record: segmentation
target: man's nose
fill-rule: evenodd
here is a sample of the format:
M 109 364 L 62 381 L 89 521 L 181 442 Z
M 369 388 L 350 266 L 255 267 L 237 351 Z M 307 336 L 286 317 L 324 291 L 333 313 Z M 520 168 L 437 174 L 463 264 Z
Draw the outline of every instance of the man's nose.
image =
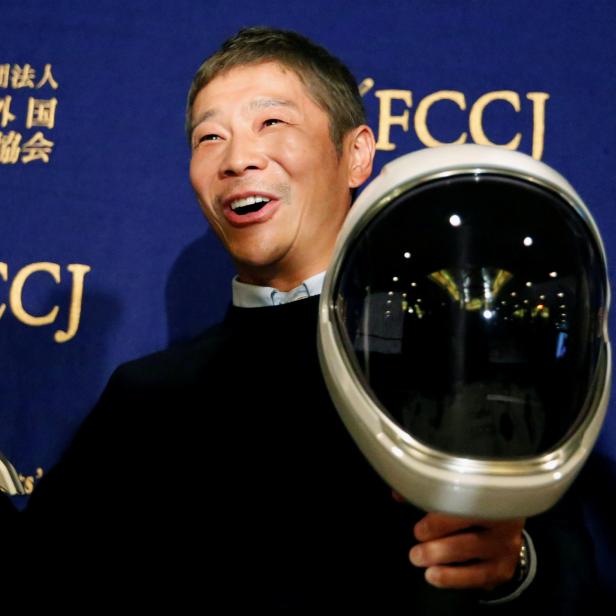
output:
M 235 137 L 229 140 L 223 161 L 220 170 L 222 175 L 226 177 L 233 177 L 242 175 L 248 171 L 253 170 L 264 169 L 267 164 L 267 158 L 260 149 L 256 139 Z

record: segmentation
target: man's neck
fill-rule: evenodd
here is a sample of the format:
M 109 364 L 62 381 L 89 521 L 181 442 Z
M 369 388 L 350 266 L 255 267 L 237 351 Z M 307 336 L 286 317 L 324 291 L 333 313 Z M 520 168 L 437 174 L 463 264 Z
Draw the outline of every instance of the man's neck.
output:
M 304 270 L 296 270 L 290 273 L 272 272 L 268 274 L 264 272 L 246 272 L 238 268 L 238 273 L 237 280 L 245 284 L 249 284 L 264 287 L 270 287 L 285 292 L 292 290 L 305 281 L 325 270 L 325 267 L 317 267 L 315 268 L 307 268 Z

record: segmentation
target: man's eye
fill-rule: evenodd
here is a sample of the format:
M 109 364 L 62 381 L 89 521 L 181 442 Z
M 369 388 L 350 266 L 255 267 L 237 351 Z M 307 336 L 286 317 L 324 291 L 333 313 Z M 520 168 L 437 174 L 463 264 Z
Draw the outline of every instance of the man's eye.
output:
M 196 137 L 194 143 L 194 148 L 198 147 L 201 143 L 206 142 L 212 142 L 220 140 L 221 138 L 219 135 L 210 133 L 211 134 L 205 134 L 201 136 Z
M 272 119 L 265 120 L 263 124 L 265 125 L 263 126 L 271 126 L 282 123 L 282 120 L 271 118 Z

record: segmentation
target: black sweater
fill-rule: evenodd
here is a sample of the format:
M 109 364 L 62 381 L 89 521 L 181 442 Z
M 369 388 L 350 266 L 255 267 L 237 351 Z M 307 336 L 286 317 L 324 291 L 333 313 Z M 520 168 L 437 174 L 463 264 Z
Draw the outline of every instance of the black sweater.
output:
M 549 608 L 551 614 L 574 614 L 592 592 L 592 551 L 577 508 L 566 503 L 528 523 L 539 554 L 539 576 L 521 598 L 501 607 L 480 608 L 476 592 L 448 592 L 434 589 L 423 581 L 423 573 L 408 562 L 408 552 L 413 543 L 413 526 L 423 514 L 412 506 L 394 502 L 390 491 L 361 455 L 338 417 L 323 382 L 316 352 L 317 297 L 282 306 L 256 309 L 230 308 L 225 321 L 194 341 L 121 366 L 114 373 L 101 398 L 58 465 L 37 486 L 24 515 L 17 517 L 29 542 L 20 542 L 21 561 L 14 567 L 21 575 L 35 567 L 55 595 L 65 598 L 87 589 L 89 597 L 159 605 L 166 600 L 204 606 L 291 608 L 402 608 L 413 614 L 517 613 L 528 606 Z

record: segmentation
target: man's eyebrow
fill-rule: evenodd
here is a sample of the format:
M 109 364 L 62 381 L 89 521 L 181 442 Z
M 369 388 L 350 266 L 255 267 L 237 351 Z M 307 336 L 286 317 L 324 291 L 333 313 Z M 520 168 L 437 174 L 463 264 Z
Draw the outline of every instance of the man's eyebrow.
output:
M 254 110 L 258 110 L 273 107 L 287 107 L 293 109 L 299 109 L 296 103 L 286 99 L 264 98 L 253 99 L 249 104 L 249 109 Z M 200 124 L 214 117 L 219 114 L 219 109 L 209 109 L 197 116 L 191 126 L 191 133 Z
M 193 122 L 191 126 L 191 133 L 200 124 L 210 119 L 215 116 L 219 113 L 217 109 L 209 109 L 197 116 Z
M 297 110 L 298 106 L 292 101 L 286 99 L 264 98 L 259 98 L 250 102 L 249 107 L 252 110 L 257 110 L 271 107 L 275 107 L 279 106 L 292 108 Z

